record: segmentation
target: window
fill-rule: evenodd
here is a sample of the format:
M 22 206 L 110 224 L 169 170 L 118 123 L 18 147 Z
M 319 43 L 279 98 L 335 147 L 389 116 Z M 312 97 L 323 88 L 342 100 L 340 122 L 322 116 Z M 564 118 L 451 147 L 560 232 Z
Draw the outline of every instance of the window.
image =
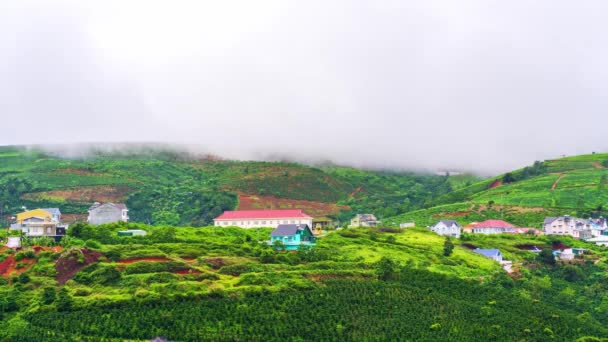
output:
M 295 224 L 295 220 L 291 220 L 291 224 Z
M 258 225 L 259 223 L 259 221 L 254 221 L 254 225 Z
M 52 228 L 51 227 L 47 227 L 47 231 L 46 232 L 47 234 L 51 234 L 52 230 Z

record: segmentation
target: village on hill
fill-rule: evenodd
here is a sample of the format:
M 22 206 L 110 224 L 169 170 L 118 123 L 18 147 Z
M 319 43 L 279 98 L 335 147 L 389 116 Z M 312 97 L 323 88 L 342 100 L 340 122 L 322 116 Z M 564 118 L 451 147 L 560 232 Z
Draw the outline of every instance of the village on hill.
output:
M 270 234 L 270 239 L 265 243 L 281 251 L 296 251 L 303 246 L 313 247 L 318 238 L 323 238 L 329 232 L 346 228 L 367 227 L 381 227 L 382 223 L 372 214 L 356 214 L 346 226 L 340 228 L 339 223 L 325 217 L 317 219 L 307 214 L 301 209 L 275 209 L 271 210 L 241 210 L 225 211 L 213 220 L 216 227 L 237 227 L 245 229 L 256 228 L 273 228 Z M 465 234 L 515 234 L 568 236 L 602 246 L 608 245 L 608 222 L 604 217 L 584 219 L 564 215 L 557 217 L 547 217 L 542 224 L 542 229 L 527 227 L 518 227 L 501 219 L 492 219 L 481 222 L 472 222 L 463 226 L 457 220 L 440 220 L 427 228 L 436 234 L 450 238 L 460 239 Z M 6 247 L 17 249 L 21 248 L 21 239 L 49 238 L 59 242 L 66 235 L 69 225 L 62 222 L 60 208 L 39 208 L 32 210 L 26 210 L 14 216 L 14 222 L 8 228 L 10 232 L 7 236 Z M 129 221 L 128 210 L 124 203 L 103 203 L 95 202 L 88 210 L 87 223 L 93 225 Z M 500 263 L 509 273 L 511 269 L 511 262 L 503 259 L 499 249 L 489 249 L 471 248 L 473 252 L 480 254 Z M 572 260 L 579 255 L 583 255 L 585 250 L 581 248 L 565 248 L 559 245 L 552 252 L 557 260 Z M 118 236 L 144 236 L 148 233 L 142 229 L 128 229 L 118 232 Z M 415 226 L 415 222 L 404 222 L 399 225 L 400 230 Z M 538 254 L 541 250 L 534 246 L 530 246 L 529 251 Z

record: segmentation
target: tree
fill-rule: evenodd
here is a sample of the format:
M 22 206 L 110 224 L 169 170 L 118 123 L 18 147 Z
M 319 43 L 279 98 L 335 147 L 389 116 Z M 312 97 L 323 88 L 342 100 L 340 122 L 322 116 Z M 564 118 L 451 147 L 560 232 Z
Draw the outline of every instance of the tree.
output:
M 285 244 L 280 240 L 275 240 L 273 243 L 273 247 L 276 251 L 280 251 L 285 250 Z
M 444 241 L 443 255 L 445 256 L 449 256 L 452 254 L 454 247 L 454 245 L 451 240 L 449 236 L 447 236 L 445 242 Z
M 504 175 L 502 181 L 506 184 L 515 182 L 516 180 L 512 173 L 509 172 Z
M 54 302 L 56 298 L 56 293 L 55 288 L 51 287 L 45 287 L 43 290 L 42 297 L 41 299 L 43 304 L 50 304 Z
M 396 263 L 391 259 L 386 257 L 382 257 L 376 266 L 376 270 L 379 280 L 387 281 L 393 279 L 395 275 Z
M 56 304 L 57 302 L 57 310 L 61 312 L 70 311 L 73 301 L 66 288 L 62 287 L 58 294 Z
M 554 265 L 556 264 L 556 260 L 551 249 L 549 248 L 546 248 L 542 249 L 538 256 L 540 261 L 548 265 Z

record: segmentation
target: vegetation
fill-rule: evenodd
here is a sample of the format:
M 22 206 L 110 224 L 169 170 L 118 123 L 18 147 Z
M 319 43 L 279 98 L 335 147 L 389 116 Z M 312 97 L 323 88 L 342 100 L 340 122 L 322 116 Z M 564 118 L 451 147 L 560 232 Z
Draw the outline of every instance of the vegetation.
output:
M 97 153 L 86 159 L 65 159 L 35 150 L 27 150 L 16 147 L 1 147 L 0 152 L 0 209 L 2 213 L 15 215 L 24 207 L 59 207 L 64 214 L 80 214 L 80 220 L 94 201 L 125 202 L 130 209 L 129 214 L 132 221 L 156 225 L 178 225 L 201 226 L 212 224 L 212 219 L 227 210 L 239 207 L 239 197 L 244 195 L 283 199 L 284 204 L 297 200 L 298 207 L 311 210 L 318 216 L 329 215 L 342 221 L 348 220 L 357 212 L 371 212 L 380 217 L 392 216 L 428 205 L 432 199 L 478 179 L 471 176 L 446 177 L 405 173 L 367 171 L 335 166 L 313 167 L 284 162 L 238 162 L 213 159 L 196 159 L 176 151 L 154 150 L 145 152 Z M 258 206 L 278 209 L 273 202 L 262 202 Z
M 33 341 L 77 340 L 98 341 L 146 340 L 158 336 L 181 341 L 222 340 L 283 340 L 295 337 L 301 340 L 473 340 L 482 334 L 496 340 L 573 340 L 587 336 L 606 336 L 608 286 L 605 286 L 608 251 L 568 238 L 499 235 L 491 236 L 466 235 L 461 239 L 450 239 L 451 256 L 445 257 L 446 239 L 425 229 L 390 230 L 379 228 L 360 228 L 337 231 L 320 240 L 316 246 L 293 253 L 277 252 L 261 242 L 269 238 L 270 229 L 148 227 L 149 234 L 143 237 L 100 238 L 88 225 L 80 225 L 78 236 L 65 239 L 63 251 L 39 250 L 34 255 L 35 263 L 3 276 L 6 281 L 0 285 L 0 340 Z M 588 248 L 588 254 L 569 263 L 550 264 L 520 246 L 534 245 L 544 249 L 555 244 Z M 513 261 L 516 271 L 508 277 L 499 264 L 470 250 L 475 247 L 500 249 L 506 258 Z M 59 264 L 78 268 L 77 272 L 62 286 L 57 283 L 68 271 Z M 104 255 L 89 264 L 91 250 L 84 248 L 89 241 Z M 107 235 L 125 228 L 123 223 L 98 227 Z M 38 273 L 35 267 L 55 265 L 57 274 Z M 157 236 L 172 236 L 172 242 L 157 242 Z M 402 325 L 407 316 L 412 324 Z M 82 263 L 78 255 L 85 252 Z M 132 224 L 132 228 L 148 226 Z

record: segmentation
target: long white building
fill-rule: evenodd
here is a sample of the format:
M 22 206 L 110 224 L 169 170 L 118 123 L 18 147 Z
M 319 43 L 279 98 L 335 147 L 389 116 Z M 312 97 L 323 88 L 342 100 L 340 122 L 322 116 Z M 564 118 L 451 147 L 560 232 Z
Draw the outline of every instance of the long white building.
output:
M 266 227 L 277 228 L 279 224 L 305 224 L 312 228 L 312 223 L 313 217 L 305 214 L 302 210 L 297 209 L 293 210 L 253 210 L 231 211 L 226 211 L 221 215 L 214 219 L 214 226 L 234 226 L 244 228 L 249 228 Z

